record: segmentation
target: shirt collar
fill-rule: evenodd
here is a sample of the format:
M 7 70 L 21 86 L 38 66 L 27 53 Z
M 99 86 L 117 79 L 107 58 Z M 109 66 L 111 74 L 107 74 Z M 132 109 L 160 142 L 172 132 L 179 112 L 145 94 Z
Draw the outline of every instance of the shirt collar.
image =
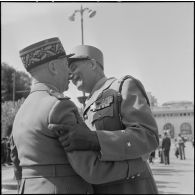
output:
M 49 91 L 51 89 L 57 91 L 55 92 L 59 92 L 59 91 L 55 86 L 48 83 L 43 83 L 36 81 L 35 80 L 32 84 L 31 89 L 31 93 L 35 91 Z

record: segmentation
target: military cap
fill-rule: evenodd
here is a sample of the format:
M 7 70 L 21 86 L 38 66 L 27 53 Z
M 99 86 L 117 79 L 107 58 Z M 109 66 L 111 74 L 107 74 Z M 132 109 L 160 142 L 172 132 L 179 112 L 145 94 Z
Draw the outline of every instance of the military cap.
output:
M 69 67 L 70 66 L 72 62 L 82 60 L 89 59 L 93 59 L 97 61 L 102 67 L 103 69 L 104 65 L 103 58 L 103 53 L 97 48 L 93 46 L 87 45 L 80 45 L 76 46 L 76 47 L 72 49 L 71 53 L 75 54 L 74 55 L 74 56 L 68 59 L 69 63 Z
M 57 37 L 52 38 L 48 39 L 38 42 L 26 47 L 19 52 L 23 63 L 27 71 L 31 70 L 33 68 L 50 61 L 61 57 L 69 57 L 73 55 L 73 54 L 68 55 L 67 56 L 65 51 L 59 38 Z

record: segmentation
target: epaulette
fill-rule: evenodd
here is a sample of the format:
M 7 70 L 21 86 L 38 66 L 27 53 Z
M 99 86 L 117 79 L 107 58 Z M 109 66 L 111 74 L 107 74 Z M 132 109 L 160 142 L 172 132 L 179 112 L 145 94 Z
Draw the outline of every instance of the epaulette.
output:
M 150 107 L 150 102 L 148 98 L 144 88 L 141 82 L 137 79 L 130 75 L 126 75 L 124 76 L 118 80 L 118 86 L 119 84 L 118 90 L 119 94 L 120 92 L 121 94 L 122 86 L 125 80 L 130 78 L 130 79 L 134 80 L 137 86 L 142 93 L 144 97 L 145 97 L 148 104 Z
M 55 96 L 58 100 L 69 99 L 71 99 L 67 96 L 64 96 L 63 94 L 56 91 L 52 89 L 51 90 L 50 88 L 49 93 L 51 96 Z

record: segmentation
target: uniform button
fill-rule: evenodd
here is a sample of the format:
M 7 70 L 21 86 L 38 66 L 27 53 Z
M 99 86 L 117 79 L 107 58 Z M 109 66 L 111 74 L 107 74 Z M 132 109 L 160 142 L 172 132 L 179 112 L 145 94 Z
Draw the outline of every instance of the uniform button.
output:
M 125 133 L 125 130 L 121 130 L 122 133 Z
M 125 179 L 129 180 L 131 178 L 128 177 Z
M 131 179 L 134 179 L 135 177 L 136 176 L 132 176 Z
M 137 176 L 139 177 L 140 175 L 138 172 Z
M 131 143 L 129 142 L 127 142 L 127 146 L 130 147 L 131 145 Z

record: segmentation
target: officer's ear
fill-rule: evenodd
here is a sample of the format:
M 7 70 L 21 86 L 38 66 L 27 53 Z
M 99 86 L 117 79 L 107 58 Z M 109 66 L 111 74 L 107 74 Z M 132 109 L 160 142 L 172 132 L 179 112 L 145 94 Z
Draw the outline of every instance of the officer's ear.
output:
M 48 70 L 52 75 L 56 75 L 57 74 L 57 70 L 54 62 L 52 61 L 48 63 Z
M 94 71 L 97 67 L 97 64 L 95 60 L 93 59 L 89 60 L 91 61 L 91 66 Z

